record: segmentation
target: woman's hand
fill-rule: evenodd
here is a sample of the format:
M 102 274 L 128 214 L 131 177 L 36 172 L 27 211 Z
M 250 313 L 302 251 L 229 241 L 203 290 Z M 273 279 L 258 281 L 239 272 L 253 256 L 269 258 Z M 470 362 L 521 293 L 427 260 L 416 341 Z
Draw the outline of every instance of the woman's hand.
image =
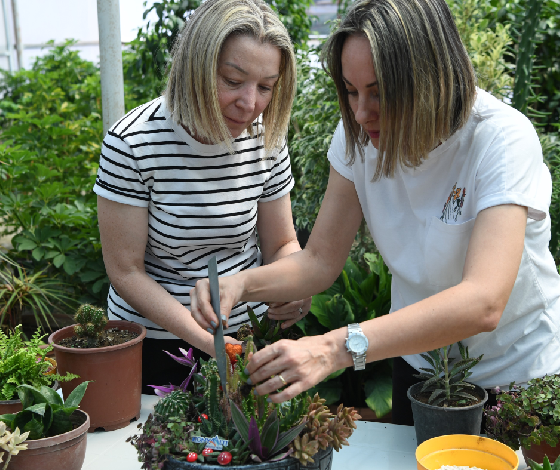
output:
M 219 277 L 220 305 L 220 312 L 215 313 L 211 304 L 209 282 L 208 278 L 197 281 L 194 288 L 190 291 L 191 305 L 191 313 L 194 320 L 204 329 L 213 334 L 218 322 L 217 314 L 220 316 L 225 328 L 227 328 L 227 322 L 232 309 L 241 299 L 243 288 L 239 275 Z
M 259 384 L 255 390 L 260 395 L 269 394 L 270 401 L 277 403 L 283 402 L 292 398 L 320 382 L 334 371 L 333 366 L 334 362 L 331 357 L 332 350 L 328 342 L 324 336 L 304 337 L 296 341 L 284 339 L 266 347 L 253 355 L 247 367 L 252 384 Z M 273 393 L 284 386 L 288 386 L 279 393 Z
M 284 303 L 280 302 L 273 302 L 269 304 L 268 315 L 271 319 L 282 322 L 281 327 L 285 329 L 291 326 L 306 316 L 309 312 L 311 304 L 312 298 L 310 297 L 302 300 Z

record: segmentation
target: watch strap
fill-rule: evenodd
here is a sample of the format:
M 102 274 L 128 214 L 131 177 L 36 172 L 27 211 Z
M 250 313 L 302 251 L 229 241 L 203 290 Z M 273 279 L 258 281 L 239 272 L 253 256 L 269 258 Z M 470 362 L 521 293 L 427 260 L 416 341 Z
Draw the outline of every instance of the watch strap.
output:
M 364 370 L 366 363 L 366 353 L 360 354 L 350 351 L 354 364 L 354 370 Z M 363 332 L 361 328 L 358 323 L 352 323 L 348 325 L 348 337 L 349 339 L 351 334 L 360 334 L 364 336 Z

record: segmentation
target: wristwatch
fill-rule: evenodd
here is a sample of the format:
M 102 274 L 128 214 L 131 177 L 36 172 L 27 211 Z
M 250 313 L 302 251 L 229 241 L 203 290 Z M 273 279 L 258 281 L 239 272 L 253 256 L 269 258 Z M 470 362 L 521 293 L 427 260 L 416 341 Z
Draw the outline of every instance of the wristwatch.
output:
M 346 345 L 347 351 L 351 353 L 354 364 L 354 370 L 361 370 L 365 369 L 366 359 L 366 355 L 368 347 L 368 339 L 363 333 L 361 328 L 358 323 L 353 323 L 348 325 L 348 336 L 346 339 Z

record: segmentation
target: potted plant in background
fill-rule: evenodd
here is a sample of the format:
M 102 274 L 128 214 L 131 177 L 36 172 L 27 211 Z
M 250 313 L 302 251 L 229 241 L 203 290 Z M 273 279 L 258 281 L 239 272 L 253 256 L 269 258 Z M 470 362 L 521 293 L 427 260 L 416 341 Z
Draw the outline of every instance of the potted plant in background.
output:
M 75 386 L 84 381 L 93 381 L 83 399 L 81 407 L 91 417 L 90 433 L 99 427 L 109 431 L 124 427 L 129 424 L 131 419 L 139 418 L 141 403 L 142 342 L 146 334 L 145 326 L 126 321 L 108 320 L 103 309 L 84 304 L 78 310 L 75 315 L 76 324 L 61 329 L 51 334 L 48 341 L 54 348 L 56 359 L 60 373 L 71 372 L 81 378 L 62 384 L 62 393 L 66 397 Z
M 361 418 L 353 408 L 345 408 L 340 404 L 336 414 L 332 414 L 318 395 L 312 398 L 306 394 L 302 394 L 285 403 L 279 404 L 268 403 L 267 396 L 255 395 L 253 387 L 246 383 L 248 377 L 244 374 L 253 346 L 252 338 L 248 338 L 245 354 L 227 355 L 227 396 L 220 387 L 216 361 L 212 358 L 207 362 L 201 361 L 201 371 L 197 372 L 198 364 L 192 359 L 192 351 L 182 351 L 184 358 L 170 355 L 183 364 L 191 367 L 190 373 L 180 386 L 156 386 L 156 392 L 163 398 L 154 406 L 154 412 L 143 425 L 141 434 L 128 438 L 137 449 L 143 469 L 210 469 L 228 465 L 246 466 L 248 470 L 256 465 L 263 469 L 287 469 L 298 470 L 301 464 L 311 469 L 329 470 L 331 464 L 333 448 L 338 451 L 342 445 L 348 445 L 347 439 L 356 427 L 354 421 Z
M 411 402 L 418 445 L 430 438 L 451 434 L 479 434 L 481 426 L 483 407 L 488 397 L 486 390 L 479 386 L 465 381 L 473 374 L 469 371 L 481 360 L 482 355 L 476 358 L 470 358 L 467 347 L 458 342 L 458 348 L 462 359 L 456 360 L 450 356 L 453 345 L 444 347 L 422 355 L 432 368 L 421 368 L 423 372 L 415 376 L 423 381 L 411 386 L 406 393 Z
M 59 326 L 53 312 L 56 306 L 71 307 L 73 301 L 67 294 L 65 286 L 54 277 L 45 273 L 45 269 L 35 273 L 31 274 L 21 265 L 0 251 L 0 324 L 11 331 L 22 322 L 23 313 L 26 309 L 32 313 L 37 327 L 45 331 L 51 328 L 51 324 Z
M 15 437 L 14 442 L 21 441 L 25 435 L 27 440 L 25 452 L 19 453 L 11 452 L 12 468 L 19 470 L 80 470 L 84 461 L 87 441 L 86 434 L 89 427 L 89 417 L 84 411 L 77 409 L 89 383 L 85 382 L 74 389 L 64 402 L 57 392 L 46 386 L 34 387 L 27 385 L 22 385 L 17 388 L 17 392 L 23 405 L 23 410 L 17 413 L 0 415 L 0 420 Z M 24 433 L 18 437 L 19 431 Z
M 358 265 L 348 258 L 343 271 L 333 285 L 323 293 L 313 296 L 310 313 L 296 324 L 306 336 L 311 336 L 323 334 L 334 329 L 345 327 L 351 323 L 359 323 L 388 314 L 391 303 L 391 275 L 380 254 L 366 253 L 363 258 L 368 270 Z M 342 402 L 357 409 L 358 413 L 366 420 L 389 420 L 392 404 L 392 359 L 386 359 L 368 363 L 364 371 L 354 371 L 352 367 L 339 370 L 311 389 L 310 394 L 318 393 L 334 411 L 337 403 Z
M 556 374 L 529 380 L 525 389 L 511 383 L 508 391 L 501 391 L 497 388 L 497 405 L 485 411 L 486 417 L 486 434 L 516 450 L 521 447 L 525 458 L 542 464 L 545 456 L 551 461 L 556 460 L 560 454 L 560 391 L 560 374 Z
M 56 387 L 58 382 L 69 381 L 78 377 L 68 373 L 63 376 L 57 373 L 56 361 L 46 355 L 52 350 L 52 346 L 42 347 L 42 339 L 47 335 L 41 335 L 39 328 L 29 341 L 24 341 L 20 324 L 10 334 L 0 331 L 0 414 L 15 413 L 22 409 L 22 402 L 17 398 L 16 390 L 19 385 L 29 385 L 35 387 L 45 386 Z

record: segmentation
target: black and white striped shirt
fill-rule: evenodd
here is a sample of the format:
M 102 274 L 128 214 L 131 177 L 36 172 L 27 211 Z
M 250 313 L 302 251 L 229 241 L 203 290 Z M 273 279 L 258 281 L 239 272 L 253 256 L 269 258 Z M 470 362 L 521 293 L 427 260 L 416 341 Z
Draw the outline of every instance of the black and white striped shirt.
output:
M 265 156 L 263 135 L 257 132 L 260 125 L 254 124 L 255 134 L 252 138 L 246 131 L 235 140 L 233 156 L 223 145 L 203 145 L 192 138 L 181 126 L 174 123 L 166 106 L 164 98 L 160 97 L 131 111 L 111 128 L 104 140 L 94 192 L 107 199 L 132 206 L 147 207 L 149 212 L 148 241 L 145 254 L 145 268 L 147 273 L 186 307 L 190 307 L 189 292 L 199 278 L 207 278 L 207 263 L 210 256 L 217 255 L 219 275 L 230 275 L 262 264 L 262 256 L 256 244 L 257 203 L 271 201 L 287 194 L 294 185 L 286 146 L 271 156 Z M 110 318 L 128 320 L 143 324 L 151 338 L 175 338 L 175 336 L 143 317 L 128 305 L 111 285 L 108 301 Z M 240 303 L 232 310 L 227 333 L 235 332 L 241 324 L 247 322 L 246 303 Z M 260 318 L 267 308 L 263 303 L 249 303 Z

